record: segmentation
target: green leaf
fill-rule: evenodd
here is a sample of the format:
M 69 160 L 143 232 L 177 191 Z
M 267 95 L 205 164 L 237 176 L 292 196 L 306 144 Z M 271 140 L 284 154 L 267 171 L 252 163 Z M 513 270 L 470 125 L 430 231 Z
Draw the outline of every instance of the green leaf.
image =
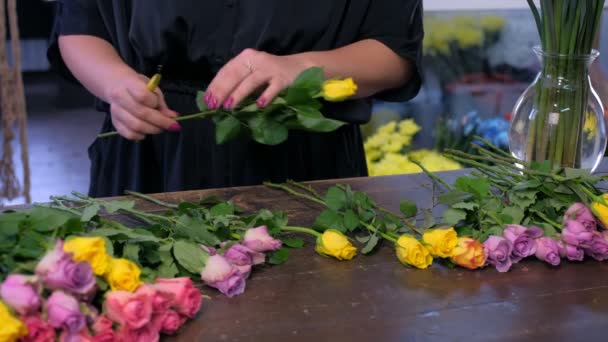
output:
M 104 228 L 94 229 L 90 234 L 93 236 L 109 237 L 113 237 L 112 241 L 113 240 L 117 240 L 137 242 L 160 242 L 161 240 L 153 235 L 140 230 L 131 229 L 125 230 L 126 229 Z
M 355 229 L 359 226 L 360 221 L 358 215 L 352 210 L 350 209 L 345 212 L 344 217 L 344 226 L 345 226 L 347 230 L 351 231 Z
M 543 222 L 542 223 L 538 223 L 537 226 L 542 229 L 543 229 L 544 233 L 543 237 L 544 236 L 552 237 L 555 236 L 557 234 L 557 230 L 551 225 L 547 223 Z
M 14 248 L 13 252 L 14 256 L 27 259 L 38 259 L 46 253 L 47 243 L 46 237 L 43 235 L 34 231 L 29 231 L 25 234 L 21 234 L 19 240 L 18 245 Z
M 463 226 L 461 227 L 456 227 L 455 229 L 459 237 L 469 236 L 469 237 L 473 235 L 473 229 L 469 226 Z
M 284 263 L 288 260 L 290 255 L 290 251 L 289 250 L 285 248 L 281 248 L 271 254 L 268 260 L 268 263 L 275 265 L 280 265 Z
M 522 208 L 514 206 L 510 206 L 512 207 L 508 207 L 504 208 L 501 214 L 502 217 L 504 222 L 508 224 L 520 224 L 523 219 L 525 215 L 524 211 Z M 506 215 L 510 219 L 504 219 Z
M 309 96 L 314 95 L 320 91 L 323 84 L 324 78 L 324 72 L 322 68 L 318 67 L 312 67 L 305 70 L 299 74 L 289 88 L 298 88 L 307 90 Z
M 370 237 L 374 234 L 370 235 L 364 236 L 355 236 L 355 239 L 361 243 L 366 243 L 372 238 Z
M 210 209 L 210 215 L 214 217 L 219 216 L 234 215 L 235 211 L 235 208 L 233 204 L 227 202 L 223 202 L 215 205 Z
M 172 250 L 176 261 L 186 270 L 191 273 L 196 274 L 200 274 L 204 267 L 208 256 L 202 249 L 198 244 L 191 242 L 183 240 L 178 240 L 174 242 Z
M 543 183 L 536 179 L 531 179 L 533 180 L 529 180 L 517 183 L 514 187 L 511 188 L 512 191 L 518 191 L 530 189 L 535 189 L 543 185 Z
M 96 284 L 98 288 L 101 292 L 104 292 L 108 290 L 109 289 L 109 285 L 108 284 L 103 277 L 97 276 L 96 277 Z
M 530 169 L 542 172 L 547 173 L 551 172 L 551 165 L 550 161 L 546 160 L 541 163 L 538 162 L 533 160 L 530 164 Z
M 458 202 L 460 203 L 456 203 L 451 206 L 452 208 L 456 209 L 473 210 L 479 208 L 479 203 L 475 202 Z
M 64 225 L 69 219 L 74 217 L 74 215 L 57 209 L 42 207 L 34 207 L 34 208 L 26 212 L 26 219 L 24 223 L 24 226 L 41 233 L 50 232 Z
M 325 202 L 328 208 L 332 209 L 332 210 L 336 211 L 340 210 L 344 208 L 346 204 L 346 196 L 345 191 L 335 186 L 332 186 L 327 192 L 325 198 Z
M 462 176 L 458 177 L 454 184 L 455 188 L 462 191 L 471 193 L 472 194 L 479 199 L 484 198 L 490 195 L 490 182 L 487 178 L 483 177 L 472 177 Z
M 139 258 L 140 249 L 139 245 L 135 244 L 126 244 L 123 250 L 123 258 L 130 260 L 139 265 L 141 265 Z
M 180 272 L 175 262 L 175 260 L 171 252 L 173 246 L 173 242 L 169 242 L 159 247 L 158 251 L 161 263 L 158 269 L 158 276 L 162 278 L 173 278 Z
M 538 190 L 522 190 L 524 191 L 512 192 L 509 193 L 509 199 L 511 203 L 517 206 L 522 209 L 525 209 L 536 202 L 536 197 L 538 193 Z
M 143 267 L 141 270 L 141 277 L 140 275 L 141 280 L 145 283 L 152 283 L 156 280 L 158 276 L 158 272 L 148 267 Z
M 283 245 L 284 245 L 291 248 L 300 248 L 304 246 L 304 240 L 300 239 L 284 238 L 286 239 L 282 239 Z
M 82 214 L 81 219 L 82 222 L 87 222 L 89 221 L 96 216 L 101 208 L 101 206 L 97 203 L 93 203 L 85 208 Z
M 130 210 L 134 208 L 135 204 L 136 203 L 134 201 L 122 200 L 119 201 L 113 201 L 105 202 L 104 201 L 103 206 L 109 214 L 112 214 L 117 212 L 120 210 Z
M 354 201 L 355 205 L 365 210 L 373 208 L 374 204 L 373 200 L 365 193 L 363 192 L 355 192 L 353 198 L 354 196 Z
M 361 251 L 362 254 L 368 254 L 373 251 L 373 250 L 377 245 L 380 239 L 379 239 L 378 235 L 375 234 L 371 236 L 369 240 L 365 246 Z
M 326 118 L 322 115 L 320 111 L 310 106 L 299 106 L 295 108 L 297 115 L 297 119 L 300 126 L 310 131 L 317 132 L 330 132 L 334 131 L 344 125 L 346 123 L 341 121 Z
M 586 169 L 566 168 L 564 168 L 564 171 L 566 178 L 571 180 L 578 179 L 586 181 L 590 179 L 591 177 L 591 179 L 596 178 L 591 176 L 590 170 Z
M 208 109 L 206 102 L 204 101 L 205 93 L 204 91 L 198 91 L 196 95 L 196 103 L 199 110 L 200 111 L 207 111 Z
M 249 125 L 252 132 L 252 136 L 255 141 L 261 144 L 268 145 L 277 145 L 288 139 L 288 129 L 281 123 L 271 118 L 264 116 L 257 116 L 249 120 Z
M 187 215 L 183 215 L 179 217 L 175 226 L 175 236 L 181 237 L 209 246 L 213 246 L 218 245 L 221 241 L 213 234 L 208 231 L 209 227 L 206 222 L 199 218 L 193 218 Z
M 448 205 L 449 206 L 453 205 L 453 204 L 468 200 L 472 198 L 472 194 L 467 192 L 455 190 L 456 191 L 451 191 L 441 195 L 438 198 L 439 203 Z
M 460 221 L 465 220 L 467 215 L 466 211 L 459 209 L 451 209 L 451 208 L 446 210 L 443 214 L 442 221 L 445 224 L 449 226 L 453 226 L 457 225 Z
M 313 225 L 315 229 L 323 230 L 332 229 L 340 230 L 341 232 L 345 232 L 345 228 L 342 224 L 342 217 L 337 213 L 331 209 L 327 209 L 320 214 L 315 221 Z
M 401 200 L 400 205 L 400 211 L 407 217 L 412 217 L 416 216 L 418 209 L 416 203 L 412 201 L 406 200 Z
M 561 184 L 553 190 L 554 192 L 562 194 L 566 194 L 568 195 L 573 194 L 573 192 L 571 188 L 564 184 Z
M 428 209 L 423 209 L 422 211 L 424 216 L 423 227 L 423 228 L 427 229 L 432 227 L 435 225 L 436 221 L 433 215 L 432 210 Z
M 105 246 L 106 252 L 110 257 L 114 257 L 114 246 L 112 240 L 111 241 L 108 237 L 102 236 L 104 237 L 100 237 L 105 240 Z
M 238 137 L 242 132 L 242 125 L 240 121 L 232 115 L 226 115 L 217 122 L 216 123 L 216 143 L 219 145 L 223 144 Z

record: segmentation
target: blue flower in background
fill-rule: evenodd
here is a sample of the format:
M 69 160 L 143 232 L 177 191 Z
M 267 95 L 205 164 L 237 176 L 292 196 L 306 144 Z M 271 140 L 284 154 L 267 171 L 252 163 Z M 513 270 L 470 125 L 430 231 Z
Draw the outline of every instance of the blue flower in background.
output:
M 465 135 L 474 134 L 478 135 L 487 140 L 499 148 L 508 149 L 508 136 L 509 122 L 501 117 L 495 117 L 484 119 L 479 117 L 478 113 L 476 111 L 472 111 L 463 116 L 461 123 Z M 475 143 L 481 145 L 481 142 L 476 141 Z

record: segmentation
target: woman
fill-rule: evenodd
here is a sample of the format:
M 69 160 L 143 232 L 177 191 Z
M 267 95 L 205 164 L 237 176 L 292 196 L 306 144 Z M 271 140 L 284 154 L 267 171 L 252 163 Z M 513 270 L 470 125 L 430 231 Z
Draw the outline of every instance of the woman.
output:
M 420 86 L 419 65 L 422 35 L 422 0 L 265 0 L 255 1 L 233 0 L 214 1 L 162 0 L 64 0 L 59 2 L 55 28 L 48 56 L 52 64 L 81 83 L 98 98 L 99 109 L 108 113 L 101 132 L 116 130 L 123 136 L 96 140 L 88 150 L 92 162 L 90 195 L 95 197 L 121 195 L 128 189 L 147 193 L 259 184 L 265 181 L 306 180 L 366 176 L 367 172 L 359 126 L 370 118 L 372 97 L 386 100 L 405 101 L 416 95 Z M 174 120 L 177 115 L 197 112 L 194 96 L 197 90 L 207 89 L 209 96 L 205 99 L 210 107 L 233 107 L 257 89 L 262 89 L 256 103 L 263 108 L 302 71 L 311 66 L 323 67 L 326 77 L 353 77 L 359 88 L 356 98 L 342 103 L 323 105 L 324 115 L 351 123 L 334 132 L 321 134 L 291 131 L 287 142 L 277 146 L 264 146 L 245 138 L 217 146 L 214 141 L 214 126 L 210 120 L 192 120 L 179 124 Z M 146 90 L 146 75 L 154 74 L 157 65 L 163 65 L 163 79 L 157 91 Z

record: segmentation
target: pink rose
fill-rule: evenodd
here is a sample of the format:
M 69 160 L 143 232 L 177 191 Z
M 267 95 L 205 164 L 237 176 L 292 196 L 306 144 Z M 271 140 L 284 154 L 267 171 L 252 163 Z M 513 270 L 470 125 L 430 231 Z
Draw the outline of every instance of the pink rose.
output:
M 535 254 L 538 259 L 546 262 L 553 266 L 557 266 L 561 263 L 560 252 L 560 247 L 557 241 L 549 237 L 542 237 L 536 240 L 537 249 Z
M 240 244 L 234 244 L 225 251 L 223 255 L 228 261 L 237 267 L 237 268 L 244 276 L 246 278 L 248 277 L 252 266 L 264 263 L 265 259 L 265 254 L 254 250 L 250 248 Z
M 513 244 L 513 249 L 512 262 L 517 263 L 522 259 L 535 254 L 536 250 L 536 246 L 535 239 L 536 239 L 542 236 L 543 232 L 539 227 L 533 227 L 527 228 L 520 225 L 506 225 L 506 228 L 503 233 L 503 236 Z
M 54 328 L 50 326 L 47 322 L 43 321 L 39 315 L 29 316 L 23 320 L 26 326 L 28 331 L 28 335 L 20 340 L 26 342 L 54 342 L 56 337 Z
M 153 287 L 159 292 L 172 297 L 173 301 L 171 307 L 175 308 L 177 312 L 190 318 L 194 318 L 200 310 L 202 303 L 202 296 L 199 290 L 194 287 L 192 280 L 188 277 L 179 277 L 181 278 L 167 279 L 157 279 Z
M 487 257 L 487 262 L 495 266 L 499 272 L 506 272 L 510 269 L 512 265 L 511 256 L 513 250 L 513 246 L 511 242 L 503 237 L 497 236 L 490 236 L 484 243 L 484 252 Z
M 125 325 L 131 329 L 138 329 L 146 325 L 150 322 L 152 313 L 152 301 L 153 299 L 148 292 L 143 291 L 132 293 L 125 291 L 113 291 L 108 294 L 104 303 L 104 311 L 108 318 L 121 325 Z
M 573 261 L 582 261 L 584 258 L 584 252 L 581 248 L 564 243 L 561 240 L 558 244 L 560 249 L 560 254 L 562 257 L 566 257 L 568 260 Z
M 570 220 L 576 221 L 580 223 L 584 226 L 587 231 L 593 231 L 597 230 L 597 221 L 592 213 L 589 208 L 582 203 L 575 203 L 569 207 L 564 216 L 564 223 Z
M 138 329 L 132 329 L 126 326 L 122 326 L 117 334 L 118 338 L 122 341 L 129 342 L 158 342 L 160 337 L 159 331 L 152 325 L 150 324 L 142 327 Z
M 98 316 L 94 323 L 92 325 L 92 329 L 95 333 L 99 333 L 107 330 L 111 330 L 113 326 L 113 322 L 108 318 L 104 315 L 99 315 L 101 316 Z
M 94 340 L 93 339 L 85 328 L 79 333 L 70 333 L 66 331 L 63 331 L 60 336 L 59 341 L 62 342 L 91 342 Z
M 41 299 L 35 286 L 35 277 L 16 274 L 12 274 L 7 277 L 0 287 L 0 296 L 5 303 L 21 315 L 26 315 L 32 313 L 37 312 L 41 304 Z
M 273 238 L 269 235 L 268 230 L 266 226 L 260 226 L 260 227 L 248 229 L 245 234 L 243 240 L 243 245 L 257 252 L 261 252 L 272 251 L 280 249 L 282 245 L 281 241 Z
M 562 237 L 563 241 L 570 245 L 578 247 L 585 244 L 590 243 L 593 238 L 593 232 L 587 230 L 585 226 L 579 222 L 572 220 L 567 220 L 565 226 L 562 230 Z
M 187 321 L 187 316 L 181 315 L 177 312 L 173 310 L 168 310 L 164 312 L 157 314 L 153 319 L 153 324 L 157 330 L 164 334 L 171 335 L 175 334 L 178 329 Z
M 594 230 L 592 240 L 584 245 L 582 247 L 586 254 L 599 261 L 603 261 L 608 259 L 608 242 L 603 234 Z
M 235 266 L 230 263 L 222 256 L 218 255 L 214 255 L 209 257 L 204 268 L 201 273 L 201 278 L 207 285 L 218 289 L 222 293 L 229 297 L 232 297 L 243 293 L 245 289 L 245 279 Z
M 64 252 L 63 247 L 63 240 L 57 240 L 54 250 L 48 252 L 39 262 L 36 267 L 35 272 L 39 277 L 43 278 L 49 273 L 54 271 L 58 264 L 61 260 L 66 258 L 70 259 L 70 256 Z
M 118 337 L 116 332 L 110 329 L 110 330 L 105 331 L 94 335 L 91 341 L 94 342 L 118 342 L 123 341 Z
M 54 291 L 48 299 L 46 304 L 48 315 L 48 322 L 50 326 L 59 329 L 65 329 L 68 334 L 77 334 L 82 331 L 86 324 L 86 317 L 80 310 L 79 302 L 73 297 L 61 291 Z

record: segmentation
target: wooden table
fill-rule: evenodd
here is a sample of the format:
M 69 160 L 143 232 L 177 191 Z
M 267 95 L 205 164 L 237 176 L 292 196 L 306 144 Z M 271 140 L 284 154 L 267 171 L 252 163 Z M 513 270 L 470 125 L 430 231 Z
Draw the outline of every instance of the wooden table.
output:
M 582 263 L 563 262 L 557 269 L 532 259 L 515 265 L 511 271 L 503 274 L 491 268 L 475 271 L 448 268 L 437 264 L 427 270 L 418 270 L 404 266 L 396 259 L 393 247 L 385 243 L 375 254 L 368 256 L 359 255 L 354 260 L 343 262 L 319 256 L 314 252 L 312 239 L 308 239 L 305 248 L 293 250 L 291 259 L 285 265 L 258 267 L 249 280 L 244 294 L 231 299 L 222 296 L 215 289 L 204 288 L 204 293 L 213 298 L 206 301 L 198 319 L 187 324 L 177 337 L 166 339 L 172 341 L 488 341 L 606 341 L 608 330 L 608 264 L 589 260 Z M 159 194 L 164 201 L 194 200 L 212 194 L 231 200 L 247 209 L 267 208 L 287 211 L 292 225 L 310 226 L 320 210 L 319 206 L 291 197 L 280 191 L 262 187 L 243 187 L 215 190 Z M 339 180 L 357 190 L 366 191 L 382 205 L 392 210 L 398 210 L 399 199 L 413 199 L 423 208 L 431 205 L 430 180 L 422 174 L 413 175 Z M 311 182 L 316 189 L 324 190 L 337 181 Z M 139 203 L 140 208 L 151 211 L 159 209 L 148 203 Z M 450 182 L 463 172 L 444 173 Z

